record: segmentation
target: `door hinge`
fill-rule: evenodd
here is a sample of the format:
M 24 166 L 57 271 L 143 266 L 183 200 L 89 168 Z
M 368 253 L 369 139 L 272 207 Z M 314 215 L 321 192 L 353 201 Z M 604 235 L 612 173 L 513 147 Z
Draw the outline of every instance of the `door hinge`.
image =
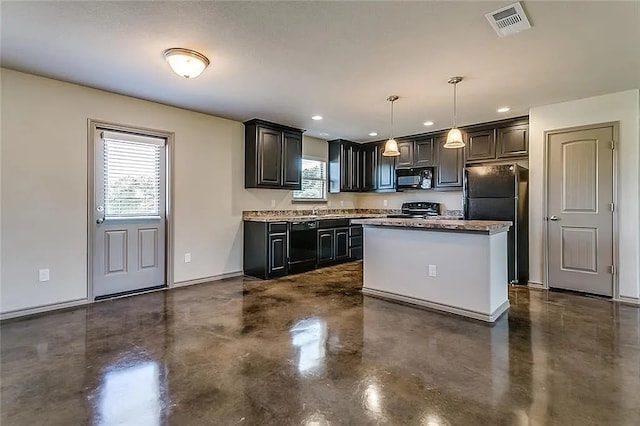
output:
M 615 275 L 616 271 L 615 272 L 615 267 L 614 265 L 610 265 L 609 268 L 609 272 L 611 275 Z
M 610 146 L 613 151 L 615 148 L 615 141 L 611 140 L 613 141 L 610 141 Z
M 610 211 L 613 212 L 615 211 L 615 205 L 614 203 L 610 203 L 609 208 L 610 206 Z

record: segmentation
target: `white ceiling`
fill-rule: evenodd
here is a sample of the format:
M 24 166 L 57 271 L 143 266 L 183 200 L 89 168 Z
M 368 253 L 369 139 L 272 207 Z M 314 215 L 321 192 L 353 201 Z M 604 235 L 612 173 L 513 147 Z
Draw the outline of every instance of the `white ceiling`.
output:
M 640 87 L 640 2 L 555 2 L 524 1 L 523 5 L 534 28 L 507 38 L 498 38 L 483 15 L 510 3 L 504 2 L 312 2 L 61 2 L 1 1 L 1 65 L 6 67 L 242 121 L 256 117 L 308 129 L 308 134 L 326 139 L 341 137 L 359 141 L 387 138 L 389 130 L 389 103 L 384 99 L 393 93 L 401 96 L 395 105 L 396 136 L 446 128 L 451 124 L 452 87 L 446 83 L 449 76 L 460 75 L 466 79 L 458 86 L 458 122 L 462 125 L 527 114 L 530 107 Z M 161 54 L 169 47 L 189 47 L 208 56 L 212 64 L 198 79 L 186 80 L 172 73 Z M 496 114 L 496 108 L 507 104 L 512 109 L 508 114 Z M 426 119 L 436 122 L 431 129 L 421 125 Z M 326 117 L 321 122 L 310 120 L 315 113 Z M 373 130 L 381 135 L 375 138 L 367 136 Z

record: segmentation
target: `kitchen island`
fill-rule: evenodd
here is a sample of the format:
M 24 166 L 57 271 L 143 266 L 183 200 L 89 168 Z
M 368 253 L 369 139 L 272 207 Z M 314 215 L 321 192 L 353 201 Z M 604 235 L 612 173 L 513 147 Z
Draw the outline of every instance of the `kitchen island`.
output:
M 448 312 L 492 323 L 496 321 L 509 307 L 507 283 L 507 232 L 511 225 L 508 221 L 435 220 L 408 218 L 370 218 L 351 221 L 364 227 L 364 275 L 363 294 Z

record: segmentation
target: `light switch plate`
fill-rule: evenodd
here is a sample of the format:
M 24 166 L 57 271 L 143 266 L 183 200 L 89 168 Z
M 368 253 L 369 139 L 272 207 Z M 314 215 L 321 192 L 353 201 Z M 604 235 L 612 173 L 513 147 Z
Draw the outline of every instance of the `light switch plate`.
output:
M 190 263 L 191 261 L 191 253 L 185 253 L 184 258 L 184 262 L 186 263 Z
M 436 277 L 437 275 L 437 269 L 436 265 L 428 265 L 428 275 L 431 277 Z
M 40 269 L 38 274 L 40 283 L 41 282 L 46 282 L 50 280 L 50 270 L 48 269 Z
M 388 206 L 388 200 L 384 199 L 383 202 L 383 206 L 386 207 Z

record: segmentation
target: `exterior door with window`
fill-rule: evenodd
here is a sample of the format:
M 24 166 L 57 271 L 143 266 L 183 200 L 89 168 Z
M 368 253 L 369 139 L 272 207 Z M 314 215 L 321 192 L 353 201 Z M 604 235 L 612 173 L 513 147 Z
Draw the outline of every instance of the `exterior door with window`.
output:
M 93 294 L 96 298 L 166 285 L 165 250 L 166 208 L 166 139 L 97 129 L 94 139 L 94 171 L 95 205 L 93 209 L 94 238 L 93 243 Z

